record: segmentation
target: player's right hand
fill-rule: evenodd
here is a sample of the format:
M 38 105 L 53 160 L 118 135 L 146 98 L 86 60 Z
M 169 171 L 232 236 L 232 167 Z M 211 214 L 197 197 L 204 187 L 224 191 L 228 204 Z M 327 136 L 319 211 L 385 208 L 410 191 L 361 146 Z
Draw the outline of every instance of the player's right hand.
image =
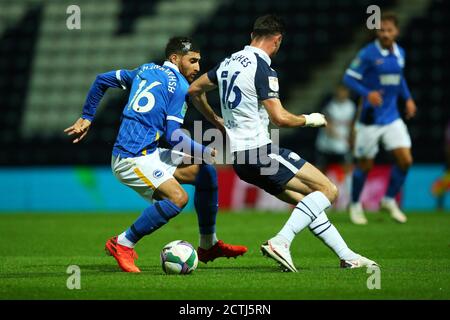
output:
M 377 107 L 382 105 L 383 101 L 381 94 L 379 91 L 371 91 L 367 96 L 367 98 L 370 104 Z
M 69 136 L 76 135 L 74 141 L 73 139 L 73 143 L 77 143 L 83 139 L 87 133 L 90 127 L 91 123 L 92 122 L 86 119 L 80 118 L 73 124 L 73 125 L 65 129 L 64 132 Z

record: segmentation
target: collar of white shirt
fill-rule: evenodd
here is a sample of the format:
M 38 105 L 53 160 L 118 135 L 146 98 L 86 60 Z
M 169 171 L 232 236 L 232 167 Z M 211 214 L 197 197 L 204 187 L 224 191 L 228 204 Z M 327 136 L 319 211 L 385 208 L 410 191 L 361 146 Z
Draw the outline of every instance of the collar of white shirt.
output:
M 178 73 L 179 71 L 179 70 L 177 66 L 169 61 L 165 61 L 163 65 L 171 68 L 177 71 Z
M 269 66 L 271 65 L 271 60 L 267 53 L 261 49 L 253 46 L 248 45 L 243 49 L 250 51 L 251 51 L 258 54 L 262 59 L 266 61 Z
M 382 55 L 382 56 L 386 56 L 389 55 L 389 50 L 382 47 L 381 44 L 378 39 L 376 40 L 375 41 L 375 45 L 379 51 Z M 393 47 L 393 52 L 397 58 L 401 58 L 401 56 L 397 43 L 394 42 Z

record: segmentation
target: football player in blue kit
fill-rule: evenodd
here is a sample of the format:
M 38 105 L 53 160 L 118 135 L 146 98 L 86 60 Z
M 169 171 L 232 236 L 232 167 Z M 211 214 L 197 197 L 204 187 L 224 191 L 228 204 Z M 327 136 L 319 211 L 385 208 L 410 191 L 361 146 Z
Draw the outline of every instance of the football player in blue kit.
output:
M 229 245 L 217 239 L 215 231 L 216 217 L 218 209 L 218 191 L 217 176 L 214 166 L 205 163 L 214 159 L 215 151 L 196 142 L 180 130 L 187 108 L 186 101 L 189 84 L 199 71 L 200 52 L 193 44 L 190 38 L 182 37 L 175 37 L 169 40 L 165 50 L 166 60 L 163 65 L 148 63 L 133 70 L 117 70 L 98 75 L 91 87 L 84 106 L 81 118 L 64 131 L 69 135 L 75 135 L 73 142 L 77 143 L 85 137 L 95 116 L 96 109 L 108 88 L 130 89 L 128 102 L 123 111 L 119 132 L 112 151 L 112 171 L 118 180 L 134 190 L 151 204 L 127 230 L 107 241 L 105 247 L 106 252 L 114 257 L 124 272 L 141 272 L 134 262 L 137 257 L 134 247 L 141 238 L 152 233 L 180 213 L 188 201 L 188 195 L 179 183 L 193 184 L 196 188 L 194 202 L 197 213 L 200 232 L 200 242 L 198 250 L 199 260 L 205 263 L 219 257 L 235 257 L 248 251 L 246 247 Z M 199 164 L 190 164 L 183 161 L 186 156 L 199 154 L 209 161 L 203 161 Z M 169 145 L 179 147 L 187 153 L 158 147 L 159 139 L 164 136 Z
M 351 221 L 356 224 L 367 224 L 360 198 L 368 173 L 372 167 L 381 142 L 385 150 L 390 151 L 395 159 L 385 197 L 381 200 L 380 207 L 388 210 L 392 218 L 401 223 L 405 223 L 408 219 L 399 208 L 395 199 L 405 181 L 409 167 L 412 165 L 411 142 L 407 127 L 401 118 L 397 104 L 400 95 L 406 102 L 406 119 L 412 118 L 416 112 L 416 106 L 411 94 L 404 76 L 405 58 L 405 51 L 395 41 L 399 34 L 398 19 L 394 13 L 384 13 L 381 18 L 381 27 L 377 32 L 377 39 L 360 50 L 357 56 L 346 71 L 343 82 L 352 90 L 362 97 L 362 107 L 359 119 L 355 126 L 354 156 L 357 160 L 356 168 L 353 173 L 350 212 Z

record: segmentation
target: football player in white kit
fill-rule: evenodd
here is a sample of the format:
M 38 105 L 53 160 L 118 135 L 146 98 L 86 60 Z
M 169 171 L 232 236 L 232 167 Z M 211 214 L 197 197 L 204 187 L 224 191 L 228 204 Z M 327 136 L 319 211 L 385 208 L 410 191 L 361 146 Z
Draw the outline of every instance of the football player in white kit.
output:
M 290 245 L 296 234 L 307 227 L 337 254 L 340 260 L 340 266 L 344 268 L 353 268 L 376 265 L 376 263 L 352 251 L 347 245 L 337 230 L 328 219 L 325 211 L 337 197 L 337 187 L 316 168 L 294 152 L 273 144 L 269 136 L 268 127 L 270 121 L 279 127 L 318 127 L 326 125 L 325 117 L 321 114 L 295 115 L 284 109 L 279 99 L 279 88 L 277 74 L 270 66 L 272 57 L 276 55 L 282 41 L 284 30 L 283 22 L 277 17 L 272 15 L 264 15 L 255 21 L 250 45 L 226 58 L 214 68 L 191 84 L 188 92 L 195 101 L 204 100 L 203 93 L 218 87 L 221 100 L 221 107 L 224 124 L 230 143 L 230 150 L 234 157 L 233 167 L 238 176 L 243 180 L 259 187 L 286 202 L 296 206 L 288 220 L 279 233 L 264 243 L 260 248 L 263 254 L 277 261 L 286 271 L 297 272 L 290 253 Z M 205 101 L 200 111 L 209 119 L 218 118 Z M 270 168 L 278 168 L 273 173 L 267 174 Z

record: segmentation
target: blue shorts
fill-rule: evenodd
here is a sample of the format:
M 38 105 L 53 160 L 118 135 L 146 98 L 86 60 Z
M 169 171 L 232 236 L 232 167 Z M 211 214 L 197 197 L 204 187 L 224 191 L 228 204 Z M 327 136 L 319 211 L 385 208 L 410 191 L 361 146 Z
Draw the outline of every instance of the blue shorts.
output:
M 242 151 L 234 152 L 233 168 L 240 179 L 248 183 L 252 184 L 261 188 L 272 195 L 278 195 L 284 191 L 287 183 L 295 176 L 298 170 L 307 162 L 293 151 L 270 144 L 259 148 Z

